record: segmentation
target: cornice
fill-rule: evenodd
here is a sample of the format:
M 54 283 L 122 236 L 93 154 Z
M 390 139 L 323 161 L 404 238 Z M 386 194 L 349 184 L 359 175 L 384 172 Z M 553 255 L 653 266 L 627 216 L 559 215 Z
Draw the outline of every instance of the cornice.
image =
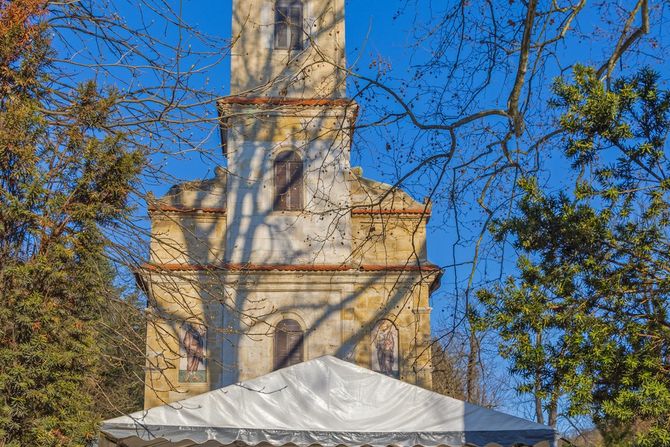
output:
M 146 263 L 140 268 L 144 270 L 160 272 L 189 272 L 212 271 L 249 272 L 342 272 L 350 271 L 371 272 L 441 272 L 440 268 L 432 264 L 427 263 L 423 265 L 388 265 L 364 264 L 359 266 L 355 266 L 346 264 L 298 264 L 294 265 L 286 264 L 237 264 L 233 263 L 221 264 L 166 264 Z

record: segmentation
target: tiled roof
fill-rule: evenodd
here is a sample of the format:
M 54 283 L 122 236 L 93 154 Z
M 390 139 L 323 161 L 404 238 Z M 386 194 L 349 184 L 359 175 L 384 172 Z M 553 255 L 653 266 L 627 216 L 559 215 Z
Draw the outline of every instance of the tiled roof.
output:
M 159 264 L 147 263 L 142 266 L 143 269 L 157 271 L 187 272 L 188 271 L 239 271 L 256 272 L 267 271 L 326 272 L 357 271 L 369 272 L 376 271 L 409 272 L 441 272 L 440 268 L 432 264 L 427 263 L 423 265 L 362 265 L 358 267 L 345 264 L 308 264 L 292 265 L 284 264 L 280 265 L 274 264 Z
M 426 264 L 422 265 L 361 265 L 360 268 L 361 271 L 384 271 L 403 272 L 410 271 L 433 272 L 437 272 L 442 270 L 440 268 L 432 264 Z
M 150 213 L 155 212 L 161 212 L 184 213 L 195 213 L 200 212 L 204 213 L 221 214 L 226 214 L 226 208 L 203 208 L 191 207 L 175 206 L 159 205 L 157 206 L 151 206 L 147 209 Z
M 356 103 L 349 99 L 335 99 L 313 98 L 296 98 L 274 97 L 252 97 L 230 96 L 219 99 L 219 104 L 261 105 L 271 105 L 280 106 L 284 105 L 289 106 L 293 105 L 302 106 L 342 106 L 353 105 Z
M 353 215 L 365 215 L 378 214 L 385 215 L 400 214 L 423 215 L 429 216 L 431 213 L 431 208 L 399 209 L 385 209 L 363 208 L 355 208 L 351 210 Z
M 385 209 L 363 208 L 355 208 L 350 211 L 354 215 L 392 215 L 396 214 L 417 215 L 423 215 L 428 216 L 432 213 L 430 208 L 411 209 Z M 211 208 L 191 207 L 177 206 L 155 205 L 149 207 L 148 209 L 149 213 L 158 212 L 185 213 L 202 213 L 223 214 L 227 213 L 225 208 Z

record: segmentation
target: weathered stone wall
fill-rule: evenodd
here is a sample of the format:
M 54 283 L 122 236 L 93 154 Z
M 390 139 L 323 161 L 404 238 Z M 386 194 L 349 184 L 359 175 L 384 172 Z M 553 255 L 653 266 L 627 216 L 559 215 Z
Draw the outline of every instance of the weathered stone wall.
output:
M 370 214 L 356 214 L 352 219 L 352 234 L 353 238 L 351 259 L 356 263 L 363 264 L 400 265 L 415 265 L 419 262 L 426 263 L 427 259 L 425 218 L 420 215 L 384 214 L 373 210 Z
M 148 318 L 147 331 L 147 367 L 145 393 L 145 408 L 149 408 L 167 403 L 173 402 L 220 387 L 222 370 L 220 366 L 222 344 L 222 310 L 217 299 L 215 289 L 209 285 L 206 274 L 184 272 L 167 275 L 152 273 L 147 276 L 153 302 Z M 206 381 L 201 383 L 179 383 L 180 347 L 180 327 L 185 321 L 204 325 L 207 329 L 207 368 Z
M 345 262 L 351 252 L 351 238 L 349 177 L 349 133 L 343 130 L 347 124 L 347 113 L 344 108 L 314 107 L 284 107 L 277 110 L 271 108 L 239 107 L 229 110 L 227 150 L 229 171 L 236 175 L 228 175 L 227 213 L 228 225 L 225 260 L 232 263 L 292 264 Z M 286 151 L 293 151 L 299 154 L 304 163 L 303 209 L 299 211 L 273 211 L 273 202 L 275 197 L 273 163 L 276 157 Z
M 244 0 L 233 2 L 233 42 L 231 62 L 231 95 L 272 96 L 284 96 L 306 98 L 343 98 L 345 94 L 345 73 L 340 67 L 345 67 L 344 0 L 305 0 L 304 29 L 305 50 L 296 51 L 274 49 L 274 0 Z
M 399 379 L 431 388 L 429 295 L 440 274 L 427 260 L 425 228 L 431 207 L 388 185 L 363 178 L 360 170 L 351 170 L 349 152 L 358 106 L 345 98 L 344 55 L 344 0 L 305 0 L 306 49 L 300 51 L 274 50 L 274 0 L 234 0 L 231 96 L 219 102 L 227 169 L 217 168 L 215 178 L 173 186 L 165 197 L 148 201 L 152 222 L 151 262 L 139 272 L 140 282 L 149 294 L 151 311 L 147 337 L 146 409 L 268 373 L 273 369 L 275 327 L 283 318 L 296 320 L 305 332 L 304 360 L 330 354 L 372 368 L 374 346 L 371 333 L 376 323 L 385 318 L 397 329 Z M 303 205 L 300 211 L 274 211 L 274 158 L 286 150 L 300 154 L 304 166 Z M 206 373 L 203 383 L 182 383 L 179 376 L 180 334 L 185 321 L 206 327 L 207 351 Z
M 230 126 L 228 144 L 230 163 L 227 173 L 220 171 L 216 179 L 179 185 L 152 206 L 152 262 L 143 275 L 153 301 L 153 321 L 148 328 L 148 366 L 145 404 L 147 408 L 269 373 L 273 367 L 274 327 L 285 317 L 298 321 L 305 332 L 304 359 L 331 354 L 370 368 L 372 360 L 371 330 L 379 319 L 391 320 L 399 332 L 399 378 L 427 387 L 431 387 L 429 294 L 438 272 L 427 263 L 425 226 L 430 208 L 383 184 L 362 178 L 348 167 L 348 139 L 322 139 L 316 134 L 300 148 L 305 161 L 305 210 L 293 212 L 273 212 L 272 157 L 283 147 L 280 142 L 295 130 L 292 119 L 276 119 L 269 130 L 270 120 L 256 127 L 260 134 L 273 141 L 255 141 L 242 123 Z M 179 325 L 184 321 L 200 321 L 208 326 L 207 382 L 203 383 L 179 383 L 178 371 L 179 359 Z
M 304 360 L 326 355 L 334 355 L 371 368 L 371 328 L 382 318 L 392 320 L 399 332 L 400 380 L 431 388 L 429 336 L 430 332 L 428 297 L 435 273 L 365 272 L 358 271 L 336 272 L 274 272 L 234 273 L 221 271 L 216 272 L 183 272 L 176 275 L 153 275 L 152 290 L 159 304 L 153 313 L 156 323 L 149 326 L 149 366 L 145 404 L 147 408 L 181 399 L 242 380 L 246 380 L 269 373 L 273 368 L 274 329 L 279 321 L 288 318 L 298 321 L 305 331 Z M 178 328 L 182 321 L 194 320 L 206 322 L 208 329 L 208 379 L 206 383 L 180 383 L 178 379 L 179 347 Z
M 225 213 L 176 213 L 162 210 L 154 212 L 152 218 L 151 261 L 160 264 L 210 264 L 222 262 L 224 258 L 226 235 L 226 220 Z

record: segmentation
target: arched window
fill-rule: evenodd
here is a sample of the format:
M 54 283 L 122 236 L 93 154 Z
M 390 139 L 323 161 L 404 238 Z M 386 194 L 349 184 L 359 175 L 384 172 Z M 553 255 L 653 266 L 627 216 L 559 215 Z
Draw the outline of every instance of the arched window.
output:
M 274 163 L 274 184 L 275 192 L 273 210 L 301 210 L 303 207 L 303 164 L 302 160 L 298 154 L 294 152 L 284 152 L 277 157 Z
M 394 377 L 399 377 L 399 343 L 398 330 L 391 320 L 383 319 L 377 322 L 374 327 L 371 334 L 371 369 L 386 375 Z
M 291 319 L 285 319 L 278 323 L 275 329 L 274 344 L 274 370 L 297 364 L 303 362 L 303 347 L 304 333 L 299 323 Z
M 299 0 L 278 0 L 275 5 L 275 18 L 274 45 L 275 49 L 294 50 L 299 50 L 303 49 L 303 3 Z

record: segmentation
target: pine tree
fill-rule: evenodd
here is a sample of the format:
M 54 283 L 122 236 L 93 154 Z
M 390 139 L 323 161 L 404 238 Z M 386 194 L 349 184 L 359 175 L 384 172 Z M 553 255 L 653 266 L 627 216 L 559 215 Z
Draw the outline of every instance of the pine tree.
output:
M 127 200 L 142 164 L 142 154 L 127 150 L 124 141 L 128 136 L 107 130 L 106 121 L 114 113 L 115 91 L 99 91 L 94 82 L 84 82 L 74 91 L 62 91 L 48 63 L 50 51 L 47 26 L 41 21 L 47 2 L 43 0 L 0 0 L 0 446 L 82 446 L 94 436 L 96 422 L 90 390 L 99 373 L 100 346 L 95 335 L 101 308 L 111 284 L 103 266 L 107 264 L 105 230 L 129 212 Z
M 554 105 L 563 111 L 561 123 L 566 133 L 565 155 L 571 159 L 576 179 L 573 194 L 544 192 L 535 179 L 524 179 L 521 184 L 525 192 L 514 217 L 497 223 L 493 231 L 501 241 L 509 236 L 520 255 L 518 262 L 519 275 L 494 288 L 478 293 L 487 308 L 479 323 L 496 328 L 502 336 L 501 353 L 511 361 L 512 371 L 524 380 L 519 390 L 536 396 L 538 420 L 544 411 L 555 425 L 562 401 L 566 415 L 590 414 L 604 436 L 607 445 L 670 446 L 670 178 L 670 162 L 667 155 L 670 126 L 670 92 L 658 88 L 658 75 L 647 69 L 609 86 L 597 78 L 594 69 L 577 67 L 574 82 L 557 81 Z

